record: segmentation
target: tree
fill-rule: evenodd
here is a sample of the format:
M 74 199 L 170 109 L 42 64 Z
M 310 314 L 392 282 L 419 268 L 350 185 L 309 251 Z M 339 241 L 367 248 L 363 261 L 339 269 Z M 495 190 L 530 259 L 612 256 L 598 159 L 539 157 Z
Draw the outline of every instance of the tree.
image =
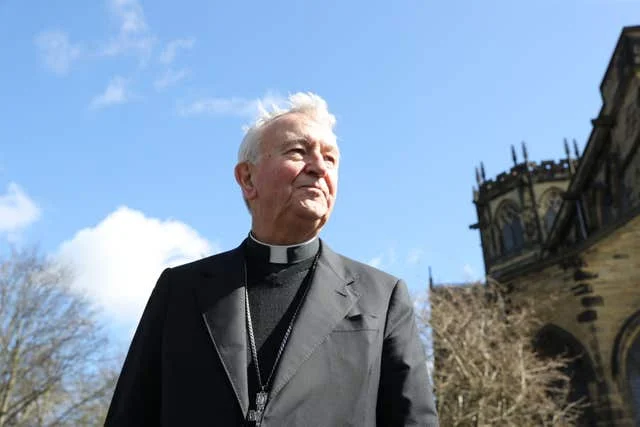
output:
M 565 357 L 542 358 L 536 352 L 534 346 L 535 336 L 541 325 L 536 304 L 529 300 L 519 300 L 517 305 L 505 299 L 501 287 L 494 281 L 486 285 L 476 284 L 467 286 L 433 287 L 429 295 L 429 304 L 424 300 L 419 304 L 418 319 L 423 334 L 430 334 L 433 340 L 433 354 L 435 361 L 433 376 L 439 414 L 442 426 L 571 426 L 575 424 L 584 406 L 583 402 L 569 402 L 570 378 L 562 372 L 571 361 Z
M 35 250 L 12 250 L 9 255 L 0 258 L 0 426 L 41 426 L 102 425 L 117 375 L 111 364 L 114 359 L 110 355 L 106 334 L 99 324 L 96 312 L 86 298 L 70 288 L 71 271 L 42 256 Z

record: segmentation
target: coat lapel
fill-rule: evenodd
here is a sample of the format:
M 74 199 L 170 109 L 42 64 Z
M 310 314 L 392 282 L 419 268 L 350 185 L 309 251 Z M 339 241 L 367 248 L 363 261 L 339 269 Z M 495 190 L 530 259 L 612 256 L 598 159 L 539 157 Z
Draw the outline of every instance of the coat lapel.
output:
M 244 258 L 242 249 L 238 248 L 223 255 L 222 259 L 202 273 L 202 281 L 196 289 L 196 295 L 201 314 L 214 346 L 232 386 L 239 404 L 244 414 L 248 412 L 247 357 L 244 281 L 242 275 Z
M 301 308 L 274 378 L 270 398 L 274 398 L 293 376 L 303 363 L 329 334 L 359 298 L 358 292 L 349 285 L 356 279 L 346 272 L 342 260 L 322 242 L 322 252 L 309 291 Z

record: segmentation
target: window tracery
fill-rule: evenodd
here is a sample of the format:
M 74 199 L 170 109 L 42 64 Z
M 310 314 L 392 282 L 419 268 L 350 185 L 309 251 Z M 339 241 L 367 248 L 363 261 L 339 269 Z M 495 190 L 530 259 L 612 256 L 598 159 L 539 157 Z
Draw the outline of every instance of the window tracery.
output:
M 502 253 L 503 255 L 510 254 L 520 249 L 524 246 L 524 230 L 519 210 L 516 204 L 512 202 L 505 202 L 498 211 L 497 218 L 498 228 L 500 232 L 501 239 Z

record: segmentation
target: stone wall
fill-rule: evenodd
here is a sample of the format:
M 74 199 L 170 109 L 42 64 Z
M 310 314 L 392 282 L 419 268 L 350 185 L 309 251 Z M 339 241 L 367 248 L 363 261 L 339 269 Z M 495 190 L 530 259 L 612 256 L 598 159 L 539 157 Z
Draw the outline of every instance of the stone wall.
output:
M 632 425 L 626 390 L 626 380 L 614 374 L 614 366 L 620 355 L 617 345 L 617 337 L 622 334 L 625 323 L 640 310 L 640 215 L 608 234 L 581 251 L 566 257 L 539 271 L 522 275 L 509 282 L 514 288 L 513 298 L 528 296 L 540 301 L 548 300 L 550 295 L 556 295 L 556 299 L 541 314 L 546 321 L 563 329 L 575 337 L 584 347 L 593 366 L 596 376 L 594 383 L 589 385 L 598 418 L 611 419 L 601 425 Z

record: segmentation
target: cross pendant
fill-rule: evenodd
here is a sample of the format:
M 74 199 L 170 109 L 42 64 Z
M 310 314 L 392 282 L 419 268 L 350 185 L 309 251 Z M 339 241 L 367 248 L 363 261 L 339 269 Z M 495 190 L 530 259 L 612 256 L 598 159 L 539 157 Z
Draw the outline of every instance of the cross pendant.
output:
M 256 410 L 250 410 L 248 416 L 248 420 L 254 422 L 256 427 L 260 427 L 262 420 L 263 414 L 267 401 L 268 395 L 266 391 L 262 390 L 256 394 Z

